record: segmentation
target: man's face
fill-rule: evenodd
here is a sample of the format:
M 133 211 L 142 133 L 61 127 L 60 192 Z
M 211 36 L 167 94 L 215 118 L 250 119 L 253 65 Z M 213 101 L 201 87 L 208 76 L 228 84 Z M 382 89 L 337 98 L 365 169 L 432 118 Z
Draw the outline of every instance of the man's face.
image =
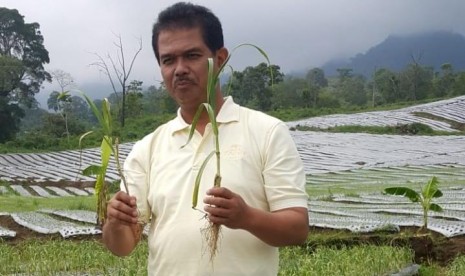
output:
M 206 91 L 208 75 L 207 72 L 207 59 L 213 56 L 216 69 L 224 60 L 222 50 L 227 52 L 224 48 L 215 54 L 212 53 L 204 42 L 199 28 L 180 28 L 182 29 L 165 30 L 160 32 L 158 40 L 158 44 L 160 59 L 160 66 L 163 79 L 167 89 L 172 97 L 180 106 L 182 111 L 187 112 L 195 112 L 200 104 L 206 101 Z

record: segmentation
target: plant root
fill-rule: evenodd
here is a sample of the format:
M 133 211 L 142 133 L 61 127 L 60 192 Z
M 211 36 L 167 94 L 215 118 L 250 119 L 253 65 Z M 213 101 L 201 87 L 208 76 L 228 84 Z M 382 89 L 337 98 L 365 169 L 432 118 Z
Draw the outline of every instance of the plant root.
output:
M 208 222 L 206 227 L 205 227 L 201 229 L 201 233 L 204 239 L 206 247 L 207 246 L 204 251 L 208 251 L 210 257 L 210 261 L 212 264 L 215 257 L 219 250 L 219 244 L 221 237 L 221 225 Z

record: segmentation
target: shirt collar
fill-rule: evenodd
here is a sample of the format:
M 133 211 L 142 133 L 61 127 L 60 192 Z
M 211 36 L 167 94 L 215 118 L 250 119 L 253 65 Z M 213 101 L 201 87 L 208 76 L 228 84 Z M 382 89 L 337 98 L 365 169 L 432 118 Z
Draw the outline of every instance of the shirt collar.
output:
M 232 122 L 239 121 L 239 112 L 240 106 L 234 102 L 232 96 L 227 96 L 216 118 L 218 123 L 223 124 Z M 172 127 L 172 132 L 173 134 L 178 131 L 184 130 L 190 126 L 189 124 L 185 122 L 181 115 L 181 111 L 179 107 L 177 111 L 177 116 L 174 120 Z

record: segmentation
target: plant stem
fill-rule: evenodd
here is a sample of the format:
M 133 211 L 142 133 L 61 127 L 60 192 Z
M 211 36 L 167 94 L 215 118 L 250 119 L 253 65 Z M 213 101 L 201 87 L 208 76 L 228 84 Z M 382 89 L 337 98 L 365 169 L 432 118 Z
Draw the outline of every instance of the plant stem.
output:
M 119 139 L 117 136 L 115 139 L 115 149 L 114 147 L 115 153 L 115 157 L 118 174 L 119 174 L 124 185 L 126 193 L 129 195 L 129 191 L 125 177 L 123 173 L 119 158 Z

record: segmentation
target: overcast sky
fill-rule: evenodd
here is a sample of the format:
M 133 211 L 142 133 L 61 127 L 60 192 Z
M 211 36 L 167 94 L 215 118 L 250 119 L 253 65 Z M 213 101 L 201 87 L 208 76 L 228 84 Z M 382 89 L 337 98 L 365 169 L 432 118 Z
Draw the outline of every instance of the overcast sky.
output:
M 273 64 L 280 65 L 284 73 L 305 70 L 323 65 L 327 61 L 337 58 L 347 58 L 364 51 L 384 40 L 390 34 L 406 34 L 438 30 L 445 30 L 465 34 L 465 1 L 461 0 L 273 0 L 206 0 L 193 2 L 210 8 L 222 20 L 226 47 L 231 48 L 242 43 L 253 43 L 263 48 L 268 54 Z M 37 22 L 44 37 L 44 44 L 50 55 L 50 63 L 45 66 L 48 71 L 59 69 L 71 74 L 78 86 L 83 87 L 91 83 L 102 83 L 108 87 L 108 91 L 102 92 L 101 98 L 108 95 L 111 90 L 106 76 L 100 74 L 97 68 L 89 65 L 97 60 L 94 53 L 116 55 L 116 48 L 113 44 L 117 39 L 116 35 L 121 35 L 127 59 L 133 56 L 138 47 L 138 38 L 142 39 L 143 49 L 136 61 L 130 79 L 142 80 L 145 85 L 157 84 L 161 77 L 151 46 L 151 27 L 159 11 L 177 1 L 159 0 L 0 0 L 0 6 L 17 9 L 27 23 Z M 254 66 L 263 60 L 252 49 L 240 48 L 232 58 L 231 64 L 235 70 L 241 70 L 247 66 Z M 46 98 L 49 92 L 44 90 L 58 89 L 58 85 L 50 84 L 43 90 L 37 98 Z

